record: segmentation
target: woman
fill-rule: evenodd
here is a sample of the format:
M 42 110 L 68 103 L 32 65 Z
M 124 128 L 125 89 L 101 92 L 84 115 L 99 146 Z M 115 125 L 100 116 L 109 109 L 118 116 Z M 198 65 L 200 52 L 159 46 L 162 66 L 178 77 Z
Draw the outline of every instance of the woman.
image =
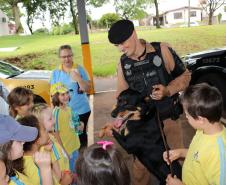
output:
M 50 81 L 51 85 L 55 83 L 60 82 L 62 83 L 69 89 L 70 93 L 70 100 L 69 105 L 72 109 L 74 111 L 78 113 L 79 115 L 80 120 L 84 123 L 84 128 L 83 133 L 79 136 L 81 144 L 81 147 L 86 146 L 87 146 L 87 132 L 86 134 L 88 120 L 91 112 L 90 109 L 89 102 L 86 93 L 90 88 L 90 82 L 86 73 L 86 72 L 83 67 L 73 62 L 73 54 L 72 49 L 70 45 L 62 45 L 59 49 L 59 57 L 61 61 L 61 63 L 59 67 L 53 71 Z

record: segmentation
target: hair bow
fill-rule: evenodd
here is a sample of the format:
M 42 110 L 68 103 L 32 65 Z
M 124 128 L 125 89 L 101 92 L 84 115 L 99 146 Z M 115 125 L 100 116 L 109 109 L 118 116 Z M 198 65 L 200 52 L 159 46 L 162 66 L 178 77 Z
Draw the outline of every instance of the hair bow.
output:
M 98 145 L 102 145 L 102 147 L 105 151 L 106 149 L 107 148 L 105 147 L 110 146 L 114 144 L 112 141 L 98 141 L 97 143 Z

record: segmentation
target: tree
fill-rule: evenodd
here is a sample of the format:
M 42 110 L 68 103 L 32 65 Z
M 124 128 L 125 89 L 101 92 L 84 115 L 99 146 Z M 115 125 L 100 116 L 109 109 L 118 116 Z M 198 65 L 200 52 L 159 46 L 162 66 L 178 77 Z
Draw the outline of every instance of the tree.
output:
M 114 4 L 117 14 L 119 14 L 122 18 L 127 19 L 140 19 L 146 16 L 148 14 L 145 12 L 147 0 L 115 0 L 114 3 Z
M 200 3 L 202 7 L 208 15 L 208 24 L 211 25 L 212 25 L 213 16 L 215 11 L 222 6 L 225 2 L 225 0 L 203 0 L 201 1 L 200 2 Z
M 86 5 L 91 5 L 95 7 L 100 7 L 105 3 L 110 1 L 108 0 L 86 0 Z
M 20 20 L 20 11 L 18 5 L 18 3 L 23 2 L 23 0 L 0 0 L 1 9 L 3 6 L 7 11 L 8 15 L 11 14 L 13 18 L 14 22 L 15 20 L 16 29 L 16 33 L 18 33 L 22 31 L 23 30 Z
M 76 8 L 77 6 L 77 2 L 74 0 L 69 0 L 70 10 L 72 17 L 72 23 L 74 28 L 75 34 L 79 34 L 78 25 L 78 13 Z
M 157 0 L 154 0 L 155 7 L 156 13 L 156 28 L 160 28 L 160 24 L 159 15 L 158 2 Z
M 52 23 L 53 26 L 59 26 L 60 24 L 60 20 L 64 19 L 65 14 L 67 10 L 68 5 L 69 5 L 67 0 L 47 0 L 46 3 L 46 10 L 49 10 L 50 16 Z
M 78 27 L 78 13 L 76 8 L 77 6 L 77 1 L 75 0 L 69 0 L 70 11 L 72 16 L 72 22 L 74 27 L 75 33 L 76 34 L 80 33 L 79 32 Z M 90 5 L 95 7 L 99 7 L 103 5 L 105 3 L 109 1 L 107 0 L 85 0 L 86 5 Z
M 108 14 L 104 14 L 99 21 L 99 24 L 104 27 L 108 28 L 114 23 L 119 20 L 120 20 L 120 18 L 118 14 L 112 13 L 106 13 Z
M 6 3 L 6 1 L 4 0 L 0 0 L 0 6 L 2 11 L 7 15 L 10 20 L 14 20 L 12 12 L 12 8 L 11 8 L 10 4 Z
M 33 33 L 33 29 L 32 29 L 34 21 L 34 19 L 41 15 L 41 12 L 46 11 L 46 8 L 44 2 L 41 0 L 23 0 L 23 6 L 26 10 L 27 16 L 26 22 L 28 26 L 29 30 L 31 33 L 32 35 Z

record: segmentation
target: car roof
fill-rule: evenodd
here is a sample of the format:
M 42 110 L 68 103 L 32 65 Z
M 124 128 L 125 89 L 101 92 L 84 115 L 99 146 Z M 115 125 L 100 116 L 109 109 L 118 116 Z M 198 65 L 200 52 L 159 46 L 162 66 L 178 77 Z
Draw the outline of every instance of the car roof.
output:
M 190 54 L 188 54 L 187 53 L 186 58 L 198 58 L 205 57 L 216 56 L 221 55 L 225 53 L 226 55 L 226 47 L 222 48 L 216 48 L 208 50 L 203 51 Z

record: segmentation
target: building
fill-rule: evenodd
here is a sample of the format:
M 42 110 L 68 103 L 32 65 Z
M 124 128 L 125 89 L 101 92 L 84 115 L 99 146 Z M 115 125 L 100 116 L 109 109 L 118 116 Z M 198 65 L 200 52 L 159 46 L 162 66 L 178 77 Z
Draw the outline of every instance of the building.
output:
M 9 26 L 8 25 L 9 19 L 0 9 L 0 36 L 7 35 L 9 34 Z
M 188 14 L 189 10 L 188 6 L 184 6 L 184 7 L 179 8 L 166 11 L 161 15 L 160 19 L 160 23 L 163 25 L 170 25 L 179 24 L 183 24 L 188 22 Z M 198 7 L 190 7 L 190 22 L 198 22 L 202 21 L 202 8 Z M 155 19 L 154 20 L 155 22 Z

